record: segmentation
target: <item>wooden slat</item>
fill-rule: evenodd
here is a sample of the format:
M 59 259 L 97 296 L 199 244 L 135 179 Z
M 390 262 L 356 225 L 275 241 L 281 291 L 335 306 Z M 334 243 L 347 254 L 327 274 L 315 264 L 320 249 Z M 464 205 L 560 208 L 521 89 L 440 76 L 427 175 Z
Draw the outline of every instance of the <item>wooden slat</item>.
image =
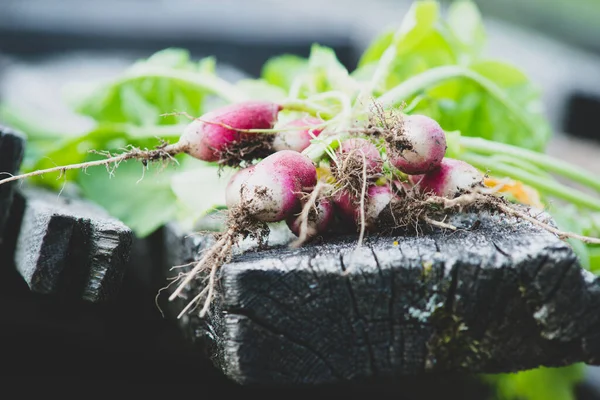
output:
M 108 301 L 117 294 L 129 257 L 133 235 L 131 230 L 122 223 L 107 214 L 103 209 L 89 202 L 60 196 L 56 193 L 38 189 L 28 188 L 23 191 L 24 209 L 14 257 L 16 267 L 31 289 L 36 292 L 78 298 L 93 302 Z
M 280 384 L 319 384 L 440 372 L 490 373 L 523 370 L 543 365 L 559 366 L 581 361 L 596 365 L 600 351 L 600 286 L 594 275 L 580 268 L 579 261 L 569 245 L 538 227 L 499 215 L 469 215 L 455 216 L 452 223 L 462 229 L 451 234 L 439 232 L 423 236 L 373 237 L 357 250 L 354 237 L 339 238 L 293 250 L 284 246 L 264 251 L 245 251 L 221 269 L 217 298 L 210 316 L 202 321 L 194 313 L 177 320 L 187 337 L 205 347 L 226 375 L 239 383 Z M 212 241 L 206 237 L 188 237 L 171 226 L 165 240 L 165 247 L 173 250 L 165 265 L 180 265 L 193 260 L 195 254 Z M 167 308 L 172 318 L 186 304 L 185 298 Z M 189 300 L 200 288 L 192 286 L 186 294 Z
M 0 125 L 0 179 L 8 177 L 8 174 L 16 174 L 19 170 L 22 160 L 24 152 L 25 142 L 24 136 L 20 133 L 10 128 Z M 5 225 L 9 216 L 9 211 L 11 207 L 15 185 L 18 184 L 14 182 L 0 186 L 0 245 L 1 245 Z

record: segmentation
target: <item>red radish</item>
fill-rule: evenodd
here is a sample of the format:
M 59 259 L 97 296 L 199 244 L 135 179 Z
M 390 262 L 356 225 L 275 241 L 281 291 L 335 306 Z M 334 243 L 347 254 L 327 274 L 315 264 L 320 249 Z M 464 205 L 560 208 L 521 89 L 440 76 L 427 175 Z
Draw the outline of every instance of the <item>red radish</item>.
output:
M 290 128 L 297 127 L 300 129 L 294 130 L 287 130 L 279 132 L 276 135 L 273 142 L 273 148 L 275 151 L 290 150 L 301 152 L 311 144 L 311 140 L 322 132 L 323 128 L 306 128 L 304 127 L 316 126 L 324 123 L 324 120 L 316 117 L 307 116 L 307 117 L 302 118 L 291 121 L 284 125 L 283 128 Z
M 245 130 L 250 129 L 269 129 L 273 127 L 277 119 L 278 113 L 282 110 L 282 106 L 271 102 L 263 101 L 248 101 L 229 105 L 212 111 L 203 115 L 200 119 L 194 121 L 186 127 L 177 145 L 190 155 L 201 160 L 212 162 L 220 161 L 224 158 L 224 154 L 231 148 L 232 144 L 256 140 L 259 134 L 243 132 L 228 128 L 229 127 Z
M 394 194 L 388 184 L 383 186 L 372 186 L 368 188 L 367 195 L 367 205 L 365 209 L 365 220 L 368 228 L 373 228 L 376 224 L 379 216 L 384 209 L 389 205 L 390 201 L 394 198 Z M 359 220 L 360 222 L 360 215 Z
M 342 141 L 337 151 L 339 157 L 338 164 L 348 164 L 353 163 L 348 167 L 353 170 L 352 173 L 360 173 L 363 166 L 363 158 L 366 162 L 366 170 L 368 178 L 378 178 L 382 173 L 383 162 L 379 150 L 373 143 L 366 139 L 362 138 L 353 138 Z M 344 165 L 337 165 L 338 174 L 343 174 L 346 169 Z
M 452 159 L 445 157 L 436 169 L 424 175 L 415 175 L 409 176 L 409 180 L 416 186 L 426 192 L 432 192 L 436 195 L 449 198 L 452 198 L 477 186 L 483 185 L 483 174 L 477 169 L 471 165 L 461 160 Z
M 299 211 L 301 203 L 300 198 L 301 193 L 309 191 L 316 185 L 317 179 L 316 168 L 310 159 L 302 154 L 291 150 L 285 150 L 272 154 L 255 165 L 251 171 L 234 175 L 229 184 L 227 205 L 239 205 L 250 215 L 257 220 L 265 222 L 275 222 L 284 220 L 290 215 Z M 239 190 L 235 189 L 239 186 Z
M 378 217 L 381 213 L 389 204 L 395 195 L 388 185 L 379 186 L 373 185 L 367 189 L 365 202 L 364 200 L 365 224 L 367 229 L 371 229 L 376 227 Z M 351 195 L 345 191 L 340 191 L 334 198 L 334 202 L 343 218 L 351 222 L 356 225 L 360 225 L 361 219 L 360 200 Z
M 323 198 L 316 203 L 316 213 L 312 212 L 312 218 L 309 217 L 307 226 L 308 230 L 308 237 L 311 237 L 315 235 L 326 231 L 333 219 L 334 211 L 333 203 L 329 199 Z M 296 236 L 300 236 L 301 226 L 302 220 L 300 215 L 292 215 L 285 221 L 290 229 Z
M 407 174 L 423 174 L 436 168 L 441 162 L 445 154 L 447 147 L 445 134 L 443 130 L 435 120 L 423 115 L 411 115 L 404 117 L 402 133 L 400 137 L 390 137 L 386 138 L 388 142 L 388 156 L 391 164 L 401 171 Z
M 348 191 L 344 190 L 340 190 L 334 195 L 333 200 L 339 215 L 345 220 L 355 223 L 356 221 L 356 214 L 358 201 L 355 197 L 351 195 Z
M 301 184 L 303 188 L 313 188 L 316 184 L 316 167 L 311 159 L 300 153 L 290 150 L 283 150 L 274 153 L 259 162 L 255 167 L 265 169 L 270 173 L 283 172 L 293 175 Z
M 246 168 L 238 170 L 230 179 L 226 187 L 226 191 L 225 195 L 226 205 L 228 209 L 232 209 L 240 204 L 242 186 L 246 181 L 249 177 L 253 171 L 255 166 L 251 166 Z

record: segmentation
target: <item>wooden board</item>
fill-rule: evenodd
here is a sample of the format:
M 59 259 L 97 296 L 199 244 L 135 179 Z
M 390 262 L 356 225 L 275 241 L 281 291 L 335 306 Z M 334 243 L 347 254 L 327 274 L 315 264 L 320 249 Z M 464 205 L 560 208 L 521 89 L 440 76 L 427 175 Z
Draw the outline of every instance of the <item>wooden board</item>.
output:
M 18 172 L 21 164 L 24 152 L 25 142 L 24 136 L 20 133 L 7 127 L 0 125 L 0 179 L 6 178 Z M 16 182 L 0 185 L 0 246 L 2 243 L 2 239 L 5 225 L 9 216 L 9 211 L 11 207 Z
M 543 365 L 559 366 L 581 361 L 597 365 L 600 351 L 600 286 L 594 275 L 582 269 L 576 256 L 568 244 L 538 227 L 500 215 L 468 215 L 455 216 L 451 222 L 462 229 L 453 233 L 436 232 L 425 236 L 372 237 L 357 250 L 354 237 L 341 237 L 295 250 L 282 246 L 260 252 L 247 248 L 221 269 L 217 300 L 209 317 L 203 320 L 192 314 L 177 320 L 187 337 L 205 348 L 225 374 L 235 381 L 245 384 L 321 384 L 449 372 L 490 373 L 524 370 Z M 186 236 L 172 225 L 165 236 L 166 265 L 181 265 L 193 260 L 198 252 L 212 241 L 209 237 Z M 186 304 L 185 298 L 167 306 L 172 318 Z M 199 289 L 193 286 L 186 294 L 190 299 Z
M 14 258 L 16 267 L 33 292 L 83 299 L 92 302 L 108 301 L 116 295 L 120 286 L 124 270 L 128 262 L 133 236 L 132 231 L 122 223 L 110 216 L 98 206 L 89 202 L 70 198 L 64 195 L 39 189 L 29 188 L 22 191 L 24 202 L 22 220 L 16 243 Z

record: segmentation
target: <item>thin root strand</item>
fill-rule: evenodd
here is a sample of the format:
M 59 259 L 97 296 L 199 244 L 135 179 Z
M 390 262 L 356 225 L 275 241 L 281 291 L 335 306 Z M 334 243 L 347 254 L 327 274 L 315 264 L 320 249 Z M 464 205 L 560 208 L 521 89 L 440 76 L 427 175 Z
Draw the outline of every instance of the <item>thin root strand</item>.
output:
M 326 185 L 323 181 L 318 181 L 317 184 L 312 191 L 307 201 L 304 205 L 299 217 L 300 221 L 299 236 L 297 240 L 293 241 L 290 245 L 291 248 L 297 248 L 303 245 L 309 238 L 312 232 L 309 232 L 309 228 L 308 224 L 310 219 L 310 213 L 312 209 L 316 214 L 317 210 L 316 205 L 319 197 L 323 191 Z
M 439 228 L 446 229 L 454 231 L 458 230 L 455 226 L 444 222 L 435 220 L 425 215 L 421 217 L 421 219 L 431 226 L 434 226 Z
M 178 286 L 169 297 L 169 301 L 173 301 L 174 299 L 178 297 L 185 288 L 197 275 L 200 272 L 204 269 L 206 264 L 214 258 L 219 250 L 224 247 L 227 242 L 230 241 L 234 234 L 234 230 L 230 228 L 211 248 L 207 250 L 203 257 L 198 262 L 191 271 L 187 273 L 186 277 Z
M 63 176 L 68 170 L 81 169 L 85 171 L 87 168 L 97 166 L 105 166 L 112 177 L 115 169 L 121 162 L 133 159 L 145 162 L 164 160 L 175 160 L 172 156 L 184 152 L 185 149 L 176 144 L 150 150 L 141 150 L 137 148 L 133 148 L 129 151 L 116 156 L 112 156 L 105 159 L 81 163 L 54 167 L 46 169 L 34 171 L 19 175 L 11 175 L 10 177 L 0 180 L 0 185 L 15 181 L 56 172 L 60 174 L 59 178 Z M 103 153 L 106 155 L 110 155 L 110 153 Z
M 365 215 L 365 203 L 367 180 L 367 168 L 366 157 L 363 151 L 361 150 L 363 164 L 362 169 L 362 181 L 360 199 L 360 231 L 358 240 L 357 244 L 357 248 L 361 246 L 363 242 L 365 233 L 366 226 Z

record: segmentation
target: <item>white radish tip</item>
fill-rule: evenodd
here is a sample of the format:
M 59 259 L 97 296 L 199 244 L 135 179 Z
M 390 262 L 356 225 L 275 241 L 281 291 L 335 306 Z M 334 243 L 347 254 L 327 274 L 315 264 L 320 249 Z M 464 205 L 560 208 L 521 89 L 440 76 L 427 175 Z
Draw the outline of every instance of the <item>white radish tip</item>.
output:
M 483 185 L 483 174 L 473 166 L 461 160 L 453 159 L 445 157 L 438 168 L 423 175 L 415 175 L 409 176 L 409 180 L 415 185 L 417 185 L 424 191 L 432 191 L 435 195 L 452 198 L 461 193 L 472 189 L 477 186 Z
M 291 121 L 284 125 L 283 128 L 288 128 L 297 127 L 300 129 L 292 130 L 285 130 L 277 133 L 273 142 L 273 148 L 275 151 L 290 150 L 301 152 L 307 148 L 311 144 L 311 140 L 322 132 L 323 128 L 310 129 L 305 127 L 316 126 L 323 124 L 324 120 L 314 117 L 305 117 Z
M 398 152 L 394 148 L 389 149 L 391 164 L 402 172 L 413 175 L 426 173 L 434 169 L 439 166 L 445 154 L 447 147 L 445 133 L 439 124 L 432 118 L 422 115 L 411 115 L 404 118 L 403 140 L 409 147 Z

